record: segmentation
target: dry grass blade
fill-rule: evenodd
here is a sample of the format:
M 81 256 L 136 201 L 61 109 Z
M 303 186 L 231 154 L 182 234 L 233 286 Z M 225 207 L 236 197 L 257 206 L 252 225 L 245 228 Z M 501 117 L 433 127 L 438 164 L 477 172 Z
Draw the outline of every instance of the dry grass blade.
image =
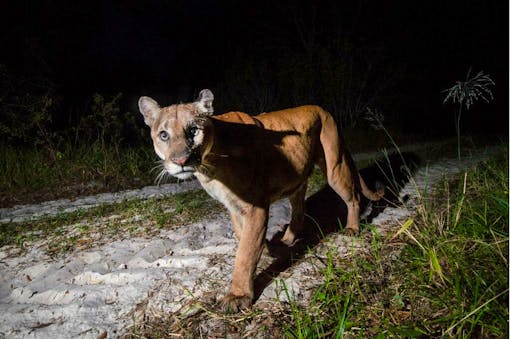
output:
M 408 219 L 396 233 L 392 236 L 390 240 L 392 241 L 394 240 L 400 235 L 405 232 L 407 232 L 408 228 L 414 223 L 414 219 Z
M 467 172 L 464 173 L 463 189 L 462 194 L 457 207 L 455 216 L 455 220 L 453 226 L 454 227 L 456 227 L 460 219 L 462 209 L 465 198 L 466 193 L 467 181 Z
M 492 302 L 497 299 L 501 296 L 507 293 L 508 293 L 509 289 L 507 287 L 507 289 L 501 292 L 495 296 L 485 302 L 470 312 L 469 313 L 446 330 L 446 334 L 452 335 L 452 330 L 464 321 Z

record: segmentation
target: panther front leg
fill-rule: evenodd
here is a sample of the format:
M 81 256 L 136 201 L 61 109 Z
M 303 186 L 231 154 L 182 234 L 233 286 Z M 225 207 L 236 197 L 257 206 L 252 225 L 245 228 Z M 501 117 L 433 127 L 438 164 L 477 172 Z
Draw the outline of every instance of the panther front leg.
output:
M 230 290 L 221 302 L 223 311 L 228 312 L 237 312 L 241 309 L 251 307 L 254 295 L 254 274 L 264 246 L 268 216 L 268 207 L 263 208 L 252 206 L 240 217 L 244 220 L 240 221 L 244 226 L 241 233 L 235 261 L 235 265 Z

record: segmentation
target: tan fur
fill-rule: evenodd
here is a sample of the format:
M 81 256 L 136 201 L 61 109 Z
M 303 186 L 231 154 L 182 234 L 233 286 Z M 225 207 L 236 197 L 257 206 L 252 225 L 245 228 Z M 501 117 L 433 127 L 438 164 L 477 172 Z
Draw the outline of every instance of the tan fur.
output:
M 350 235 L 359 232 L 359 211 L 360 191 L 370 200 L 378 200 L 382 194 L 370 191 L 357 172 L 352 159 L 339 136 L 336 123 L 330 114 L 318 106 L 304 106 L 266 113 L 253 117 L 241 112 L 232 112 L 212 117 L 212 92 L 203 90 L 198 101 L 191 104 L 173 105 L 162 109 L 146 102 L 149 98 L 140 98 L 140 109 L 147 120 L 151 120 L 152 136 L 156 152 L 162 157 L 170 174 L 179 176 L 192 172 L 211 196 L 223 203 L 230 212 L 234 231 L 239 243 L 230 291 L 223 300 L 224 309 L 235 311 L 251 305 L 253 297 L 253 280 L 256 267 L 263 249 L 268 218 L 268 210 L 271 203 L 283 197 L 289 197 L 292 209 L 291 221 L 281 241 L 287 245 L 292 245 L 301 231 L 304 217 L 304 201 L 308 178 L 315 164 L 319 166 L 326 176 L 329 184 L 348 206 L 346 233 Z M 200 128 L 195 139 L 202 141 L 190 154 L 199 153 L 198 159 L 181 166 L 186 171 L 181 174 L 172 159 L 185 159 L 187 146 L 183 131 L 194 120 Z M 162 129 L 167 129 L 171 136 L 167 143 L 161 141 L 158 136 Z M 204 111 L 204 102 L 210 104 L 210 110 Z

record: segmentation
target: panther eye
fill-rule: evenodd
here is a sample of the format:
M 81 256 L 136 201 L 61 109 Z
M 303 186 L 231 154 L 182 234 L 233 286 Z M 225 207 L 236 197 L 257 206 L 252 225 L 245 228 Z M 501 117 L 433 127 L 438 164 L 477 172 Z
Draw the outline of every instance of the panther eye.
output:
M 167 141 L 169 139 L 169 135 L 168 132 L 164 131 L 160 131 L 158 135 L 160 139 L 160 140 L 165 141 Z
M 188 133 L 191 137 L 194 137 L 198 135 L 200 130 L 199 129 L 198 127 L 194 126 L 193 126 L 189 128 Z

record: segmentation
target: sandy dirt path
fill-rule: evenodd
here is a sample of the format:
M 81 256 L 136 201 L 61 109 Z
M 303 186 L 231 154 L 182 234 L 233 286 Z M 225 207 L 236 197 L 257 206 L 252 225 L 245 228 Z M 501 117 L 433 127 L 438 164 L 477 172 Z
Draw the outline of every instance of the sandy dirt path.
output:
M 136 237 L 115 241 L 83 251 L 76 250 L 56 258 L 50 257 L 45 251 L 45 239 L 35 241 L 27 251 L 20 253 L 13 245 L 0 248 L 0 336 L 22 338 L 96 338 L 105 333 L 110 337 L 118 337 L 127 332 L 139 316 L 140 308 L 145 315 L 151 313 L 167 314 L 178 311 L 190 300 L 201 297 L 210 291 L 226 292 L 232 269 L 236 244 L 227 215 L 221 215 L 210 219 L 170 230 L 162 230 L 158 236 L 149 239 Z M 372 224 L 384 233 L 397 227 L 414 213 L 413 197 L 429 188 L 445 175 L 452 176 L 487 158 L 491 151 L 484 150 L 460 161 L 452 159 L 445 159 L 418 169 L 410 183 L 402 190 L 401 195 L 411 197 L 404 206 L 387 208 L 373 220 Z M 313 266 L 304 260 L 282 273 L 280 278 L 284 279 L 292 297 L 305 298 L 309 290 L 318 284 Z M 287 199 L 272 205 L 267 238 L 271 238 L 290 218 L 290 209 Z M 333 234 L 330 239 L 341 255 L 349 256 L 351 240 L 339 234 Z M 283 295 L 276 284 L 271 283 L 266 286 L 257 302 L 273 301 Z M 265 256 L 261 261 L 270 264 L 271 258 Z M 309 274 L 311 282 L 305 278 Z

